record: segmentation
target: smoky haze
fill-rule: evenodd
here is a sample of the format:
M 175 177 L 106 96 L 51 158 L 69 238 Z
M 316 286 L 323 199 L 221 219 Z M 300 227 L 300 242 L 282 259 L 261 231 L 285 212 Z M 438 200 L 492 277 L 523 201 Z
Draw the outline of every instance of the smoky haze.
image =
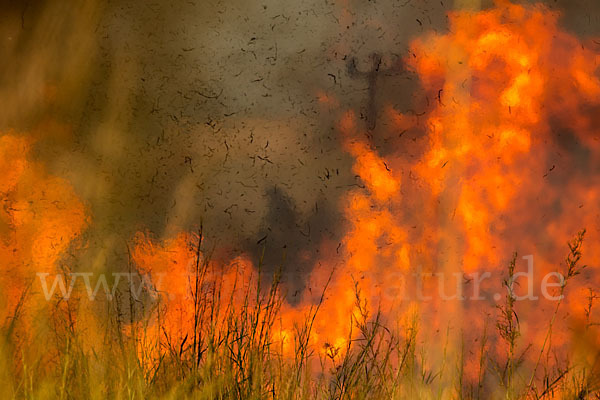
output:
M 3 132 L 11 130 L 38 138 L 35 156 L 44 161 L 50 172 L 68 179 L 89 208 L 92 223 L 86 234 L 88 245 L 78 264 L 119 269 L 126 263 L 127 243 L 137 231 L 148 231 L 158 238 L 169 237 L 182 230 L 195 230 L 202 224 L 208 247 L 216 246 L 231 254 L 214 254 L 219 258 L 246 251 L 257 258 L 264 247 L 266 264 L 269 270 L 282 263 L 288 278 L 300 277 L 311 269 L 322 241 L 336 243 L 344 229 L 339 198 L 360 181 L 354 176 L 350 157 L 341 149 L 336 125 L 341 113 L 352 108 L 371 131 L 372 141 L 382 154 L 397 148 L 397 132 L 389 133 L 381 114 L 387 105 L 402 111 L 427 103 L 420 96 L 416 79 L 401 66 L 411 39 L 428 31 L 447 31 L 446 12 L 454 6 L 452 1 L 359 1 L 355 0 L 251 1 L 232 0 L 187 2 L 145 1 L 67 2 L 2 2 L 0 33 L 2 111 L 0 121 Z M 600 4 L 594 0 L 550 0 L 547 5 L 564 13 L 563 24 L 570 30 L 584 36 L 599 35 Z M 373 79 L 373 53 L 382 58 Z

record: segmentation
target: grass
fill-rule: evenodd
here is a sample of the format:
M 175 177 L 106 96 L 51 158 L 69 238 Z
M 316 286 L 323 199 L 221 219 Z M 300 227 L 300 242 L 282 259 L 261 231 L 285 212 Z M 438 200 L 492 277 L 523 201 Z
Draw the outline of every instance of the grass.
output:
M 84 300 L 75 298 L 65 301 L 56 299 L 44 318 L 34 319 L 34 325 L 19 329 L 26 297 L 20 300 L 14 315 L 4 326 L 0 352 L 0 378 L 5 398 L 41 399 L 46 398 L 73 399 L 143 399 L 150 398 L 183 399 L 485 399 L 600 398 L 599 362 L 595 361 L 587 364 L 553 358 L 552 332 L 556 329 L 562 300 L 557 302 L 553 314 L 548 316 L 546 336 L 541 346 L 523 342 L 522 326 L 513 292 L 516 254 L 509 263 L 504 284 L 507 294 L 502 305 L 493 310 L 495 330 L 488 323 L 481 333 L 476 351 L 467 354 L 461 344 L 456 357 L 450 356 L 447 342 L 437 364 L 430 362 L 430 344 L 420 340 L 421 327 L 426 324 L 415 310 L 390 326 L 384 326 L 383 309 L 370 313 L 359 284 L 355 284 L 355 312 L 348 317 L 349 336 L 344 347 L 326 344 L 324 349 L 315 349 L 310 340 L 315 320 L 325 317 L 320 308 L 333 274 L 323 289 L 320 300 L 307 311 L 304 321 L 295 326 L 292 357 L 285 354 L 275 337 L 280 321 L 282 298 L 278 273 L 267 286 L 259 268 L 248 285 L 238 281 L 232 291 L 223 290 L 222 282 L 214 278 L 209 262 L 201 262 L 199 253 L 190 285 L 193 317 L 180 336 L 169 335 L 163 325 L 167 311 L 159 301 L 149 308 L 126 291 L 117 291 L 114 301 L 103 303 L 104 311 L 96 310 L 96 319 L 103 319 L 95 327 L 78 320 Z M 584 231 L 569 244 L 564 283 L 559 287 L 560 296 L 584 267 L 580 265 Z M 597 295 L 590 289 L 584 330 L 592 332 L 594 325 L 590 316 Z M 476 357 L 476 379 L 465 378 L 467 357 Z M 498 338 L 495 345 L 505 350 L 504 355 L 492 350 L 492 337 Z M 90 346 L 90 335 L 96 338 Z

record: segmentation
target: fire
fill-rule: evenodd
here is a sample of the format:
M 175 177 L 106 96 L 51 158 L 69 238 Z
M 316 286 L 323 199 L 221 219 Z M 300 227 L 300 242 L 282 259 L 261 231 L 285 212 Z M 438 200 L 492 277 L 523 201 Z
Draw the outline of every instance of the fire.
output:
M 4 294 L 3 299 L 2 317 L 4 322 L 11 318 L 20 318 L 27 324 L 32 315 L 28 313 L 21 315 L 22 307 L 29 308 L 19 302 L 31 295 L 30 290 L 38 273 L 60 274 L 59 262 L 72 244 L 81 234 L 88 222 L 85 206 L 76 194 L 70 184 L 63 179 L 48 174 L 42 164 L 32 160 L 30 155 L 33 140 L 24 135 L 9 133 L 0 136 L 0 170 L 4 173 L 0 188 L 3 205 L 0 215 L 0 258 L 3 263 L 0 278 L 0 287 Z M 35 286 L 32 294 L 36 294 L 39 289 Z M 46 303 L 41 300 L 38 306 L 42 306 Z M 30 299 L 26 304 L 31 305 Z
M 599 150 L 596 111 L 600 105 L 600 83 L 596 71 L 600 55 L 591 43 L 584 43 L 559 27 L 559 15 L 541 5 L 525 6 L 499 1 L 494 8 L 480 12 L 459 11 L 451 13 L 449 33 L 434 33 L 414 40 L 405 63 L 419 78 L 429 105 L 419 117 L 388 108 L 385 116 L 397 132 L 412 132 L 418 158 L 408 158 L 402 150 L 409 142 L 397 143 L 398 149 L 386 148 L 383 156 L 370 141 L 352 112 L 345 112 L 339 125 L 343 147 L 354 159 L 353 171 L 359 176 L 365 188 L 350 190 L 342 204 L 348 227 L 338 252 L 324 257 L 313 270 L 300 305 L 282 304 L 280 327 L 272 336 L 283 343 L 284 353 L 293 354 L 292 338 L 298 323 L 318 305 L 318 312 L 327 317 L 315 319 L 309 342 L 324 354 L 332 349 L 343 349 L 352 337 L 349 317 L 357 314 L 357 289 L 370 316 L 382 309 L 387 322 L 393 324 L 418 310 L 429 319 L 422 330 L 440 339 L 451 324 L 457 333 L 483 329 L 481 311 L 441 301 L 436 295 L 437 283 L 432 274 L 443 273 L 460 281 L 474 271 L 493 270 L 501 277 L 512 251 L 544 253 L 536 258 L 535 270 L 540 274 L 556 270 L 567 239 L 582 226 L 593 227 L 589 240 L 597 240 L 596 179 L 575 168 L 585 154 L 585 168 L 596 168 L 593 161 Z M 140 239 L 133 257 L 141 269 L 174 273 L 166 292 L 178 298 L 191 288 L 188 280 L 180 279 L 197 258 L 184 235 L 155 247 Z M 189 298 L 187 304 L 168 299 L 165 324 L 173 331 L 182 326 L 181 314 L 190 322 Z M 420 304 L 409 297 L 419 289 L 406 284 L 406 279 L 418 268 L 423 274 L 422 291 L 434 300 Z M 565 148 L 557 129 L 579 141 L 578 149 Z M 542 319 L 528 314 L 531 333 Z M 589 248 L 588 263 L 596 263 L 600 254 Z M 318 96 L 325 106 L 338 103 L 329 96 Z M 234 276 L 225 271 L 224 281 L 233 287 Z M 323 299 L 315 288 L 327 288 Z M 245 259 L 246 270 L 252 271 L 251 262 Z M 219 266 L 216 270 L 228 271 L 231 266 Z M 536 345 L 543 339 L 530 335 Z M 444 291 L 455 284 L 443 283 Z M 396 296 L 398 289 L 408 296 Z
M 192 337 L 197 338 L 209 332 L 225 333 L 228 327 L 228 318 L 245 307 L 252 306 L 256 297 L 253 287 L 255 277 L 254 268 L 248 259 L 239 257 L 224 265 L 209 260 L 199 248 L 201 239 L 198 235 L 181 233 L 174 238 L 158 241 L 152 238 L 150 234 L 139 233 L 135 239 L 135 246 L 132 252 L 132 259 L 142 276 L 143 283 L 150 283 L 149 291 L 157 308 L 150 325 L 146 329 L 144 347 L 155 349 L 154 355 L 158 356 L 164 347 L 187 342 L 188 348 L 192 343 Z M 149 281 L 144 281 L 145 274 L 150 277 Z
M 502 2 L 491 10 L 474 14 L 466 12 L 450 14 L 450 34 L 434 35 L 413 42 L 412 56 L 406 60 L 419 76 L 427 93 L 436 94 L 437 100 L 424 125 L 428 146 L 423 162 L 414 168 L 422 180 L 430 186 L 433 196 L 452 192 L 450 201 L 455 203 L 453 214 L 465 243 L 460 263 L 467 270 L 486 264 L 498 266 L 499 258 L 509 254 L 517 239 L 524 244 L 533 238 L 518 230 L 520 226 L 536 227 L 541 232 L 545 231 L 544 223 L 535 219 L 540 215 L 530 208 L 545 201 L 535 191 L 538 187 L 545 192 L 544 198 L 560 202 L 563 207 L 573 207 L 575 199 L 561 196 L 560 182 L 548 182 L 544 174 L 557 159 L 553 153 L 559 151 L 566 170 L 578 155 L 556 148 L 556 125 L 584 119 L 586 127 L 573 127 L 573 134 L 587 141 L 598 134 L 591 124 L 593 117 L 580 110 L 598 106 L 598 96 L 592 96 L 600 86 L 596 71 L 598 54 L 558 27 L 559 15 L 541 6 L 526 7 Z M 550 238 L 556 246 L 566 240 L 564 232 L 561 237 Z M 560 213 L 556 219 L 565 218 Z
M 482 364 L 503 363 L 532 375 L 519 389 L 527 397 L 539 376 L 541 361 L 549 371 L 574 358 L 582 370 L 597 365 L 600 345 L 593 308 L 598 298 L 600 247 L 588 245 L 580 261 L 583 232 L 570 242 L 575 233 L 587 228 L 586 244 L 600 241 L 600 112 L 599 41 L 580 39 L 560 27 L 560 14 L 543 5 L 519 5 L 501 0 L 485 11 L 451 11 L 448 31 L 428 33 L 413 40 L 403 60 L 405 72 L 419 81 L 420 87 L 409 112 L 387 104 L 378 112 L 371 107 L 364 122 L 330 91 L 318 91 L 316 101 L 328 113 L 337 113 L 340 146 L 352 160 L 357 184 L 345 192 L 339 206 L 345 222 L 340 243 L 318 243 L 319 260 L 304 276 L 306 289 L 292 299 L 276 270 L 249 254 L 215 257 L 204 247 L 202 234 L 181 231 L 171 220 L 162 238 L 144 230 L 127 239 L 130 261 L 126 266 L 138 273 L 141 290 L 136 296 L 129 290 L 129 319 L 123 323 L 121 286 L 103 298 L 118 311 L 105 320 L 115 323 L 121 349 L 133 342 L 134 364 L 127 354 L 116 364 L 130 375 L 144 375 L 137 384 L 158 376 L 162 368 L 177 379 L 192 371 L 189 387 L 205 382 L 200 363 L 204 362 L 211 375 L 236 375 L 240 395 L 244 381 L 252 387 L 258 374 L 277 374 L 292 359 L 298 387 L 302 383 L 303 366 L 318 361 L 333 375 L 346 367 L 344 357 L 356 350 L 362 356 L 387 342 L 392 350 L 383 358 L 391 364 L 404 362 L 400 344 L 407 344 L 406 353 L 423 347 L 421 372 L 407 371 L 408 379 L 439 380 L 439 398 L 449 397 L 456 386 L 442 368 L 459 359 L 462 380 L 481 384 Z M 59 295 L 44 299 L 34 283 L 38 274 L 57 274 L 83 266 L 62 266 L 64 260 L 78 245 L 91 220 L 87 207 L 68 181 L 52 174 L 42 162 L 34 160 L 35 136 L 43 137 L 45 128 L 57 133 L 57 139 L 68 141 L 70 127 L 47 117 L 34 134 L 0 133 L 0 198 L 0 260 L 1 317 L 9 337 L 16 320 L 27 337 L 36 318 L 56 324 L 54 311 L 73 304 Z M 76 298 L 78 323 L 95 332 L 81 339 L 73 332 L 57 340 L 56 350 L 91 352 L 114 331 L 96 329 L 105 322 L 95 307 Z M 273 390 L 281 383 L 271 376 L 258 383 Z M 344 1 L 343 25 L 349 28 L 353 16 Z M 507 397 L 512 399 L 510 378 L 502 377 Z M 55 101 L 57 87 L 47 89 L 47 101 Z M 380 374 L 385 381 L 397 371 L 392 367 Z M 433 378 L 425 375 L 435 369 L 428 364 L 443 366 Z M 70 362 L 67 356 L 62 377 L 66 382 Z M 383 59 L 377 54 L 371 58 L 378 70 Z M 374 85 L 378 74 L 362 73 Z M 518 275 L 514 298 L 508 293 Z M 383 333 L 367 339 L 371 328 Z M 534 301 L 517 302 L 516 296 Z M 565 261 L 565 243 L 570 251 Z

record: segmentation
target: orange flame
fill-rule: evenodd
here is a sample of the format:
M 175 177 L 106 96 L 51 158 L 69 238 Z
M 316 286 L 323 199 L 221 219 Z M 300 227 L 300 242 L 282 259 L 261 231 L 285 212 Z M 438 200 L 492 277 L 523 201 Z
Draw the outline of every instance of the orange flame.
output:
M 79 236 L 87 223 L 86 209 L 69 184 L 63 179 L 47 174 L 42 164 L 30 160 L 32 140 L 24 136 L 11 133 L 0 136 L 0 169 L 4 174 L 0 187 L 3 206 L 0 212 L 0 258 L 3 263 L 0 276 L 0 286 L 3 293 L 4 305 L 2 318 L 13 317 L 20 300 L 36 278 L 37 273 L 59 273 L 58 263 L 74 240 Z
M 358 286 L 371 316 L 380 308 L 391 324 L 418 310 L 427 321 L 425 331 L 440 338 L 449 325 L 470 336 L 482 333 L 484 313 L 475 306 L 443 302 L 435 293 L 439 288 L 433 273 L 443 273 L 461 283 L 467 273 L 491 270 L 501 274 L 513 251 L 535 254 L 536 284 L 544 273 L 557 270 L 568 239 L 583 226 L 591 229 L 590 241 L 598 240 L 597 202 L 599 198 L 597 178 L 586 173 L 598 167 L 600 90 L 597 68 L 600 55 L 594 48 L 559 27 L 559 15 L 541 5 L 525 6 L 498 1 L 496 7 L 477 13 L 451 12 L 449 33 L 434 33 L 414 41 L 405 63 L 420 78 L 428 105 L 422 114 L 401 113 L 388 107 L 386 116 L 395 130 L 390 136 L 409 131 L 414 138 L 382 153 L 364 137 L 352 112 L 345 113 L 340 122 L 343 146 L 355 159 L 353 171 L 359 176 L 365 188 L 350 190 L 342 204 L 348 227 L 338 255 L 328 251 L 311 272 L 308 287 L 299 306 L 282 305 L 281 330 L 274 336 L 283 343 L 284 353 L 294 353 L 289 339 L 297 323 L 321 300 L 315 288 L 325 288 L 332 270 L 334 275 L 318 311 L 326 317 L 315 319 L 310 342 L 321 350 L 345 346 L 350 335 L 349 316 L 356 312 L 356 290 Z M 194 257 L 184 235 L 155 247 L 140 239 L 134 257 L 140 268 L 155 271 L 183 271 Z M 539 311 L 553 308 L 542 301 L 521 306 L 529 322 L 523 324 L 523 333 L 539 345 L 542 320 Z M 397 288 L 414 295 L 420 284 L 424 294 L 433 298 L 427 304 L 393 295 Z M 169 313 L 189 312 L 189 305 L 168 302 L 167 326 L 182 326 Z M 406 287 L 405 278 L 417 270 L 426 274 L 416 287 Z M 171 281 L 173 295 L 189 288 L 189 282 Z M 587 263 L 600 261 L 598 248 L 588 249 Z M 327 107 L 337 103 L 328 96 L 320 96 Z M 582 299 L 569 303 L 570 309 L 582 308 Z M 567 344 L 564 335 L 557 334 L 557 344 Z M 597 284 L 597 275 L 588 278 Z

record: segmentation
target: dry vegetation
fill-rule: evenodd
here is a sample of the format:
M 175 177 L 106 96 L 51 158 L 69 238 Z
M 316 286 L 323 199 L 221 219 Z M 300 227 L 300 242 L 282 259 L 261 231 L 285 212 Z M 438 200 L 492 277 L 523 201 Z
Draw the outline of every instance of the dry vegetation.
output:
M 412 315 L 394 327 L 382 326 L 380 312 L 370 316 L 358 283 L 355 288 L 356 298 L 355 313 L 348 318 L 353 330 L 345 348 L 330 346 L 323 351 L 311 347 L 308 340 L 314 320 L 328 317 L 319 313 L 319 304 L 315 304 L 306 316 L 305 324 L 295 327 L 294 357 L 284 356 L 273 337 L 282 300 L 277 277 L 266 288 L 259 278 L 252 288 L 245 290 L 243 306 L 236 306 L 231 298 L 222 298 L 217 282 L 205 282 L 208 263 L 196 263 L 196 280 L 190 283 L 194 305 L 193 336 L 174 341 L 168 338 L 165 330 L 156 347 L 144 345 L 152 318 L 160 322 L 161 306 L 137 315 L 140 306 L 126 293 L 119 294 L 108 305 L 112 323 L 102 327 L 105 340 L 100 348 L 88 349 L 85 344 L 86 331 L 73 321 L 74 303 L 57 301 L 47 321 L 53 328 L 45 332 L 36 327 L 32 343 L 25 343 L 14 328 L 20 324 L 18 309 L 3 329 L 1 378 L 5 398 L 121 398 L 276 399 L 438 399 L 600 398 L 597 365 L 585 366 L 569 363 L 558 365 L 552 358 L 552 334 L 561 302 L 557 302 L 555 314 L 548 316 L 546 339 L 531 363 L 524 356 L 531 351 L 530 343 L 524 343 L 520 332 L 519 305 L 512 296 L 515 262 L 513 257 L 504 282 L 507 292 L 504 303 L 495 310 L 495 329 L 487 328 L 481 333 L 480 348 L 476 355 L 479 368 L 477 381 L 466 380 L 463 375 L 467 354 L 459 354 L 458 359 L 443 357 L 440 366 L 428 363 L 428 343 L 419 342 L 419 315 Z M 569 244 L 564 283 L 559 289 L 562 295 L 571 280 L 584 268 L 580 263 L 584 231 Z M 499 358 L 490 350 L 488 338 L 495 335 L 504 343 L 504 356 Z M 38 349 L 38 355 L 32 358 L 27 347 Z M 589 316 L 595 298 L 590 290 Z M 24 297 L 20 307 L 28 302 Z

